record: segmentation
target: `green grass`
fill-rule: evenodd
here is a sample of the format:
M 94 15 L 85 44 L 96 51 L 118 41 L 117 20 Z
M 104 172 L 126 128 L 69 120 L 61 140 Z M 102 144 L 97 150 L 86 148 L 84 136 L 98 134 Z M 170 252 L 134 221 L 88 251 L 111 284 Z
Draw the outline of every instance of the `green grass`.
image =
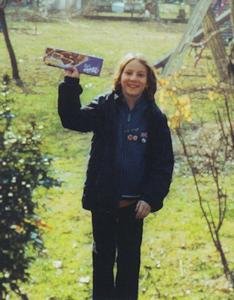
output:
M 52 189 L 47 193 L 42 189 L 35 190 L 35 198 L 40 204 L 40 214 L 49 227 L 44 232 L 45 250 L 35 261 L 30 268 L 31 280 L 29 284 L 25 284 L 23 288 L 28 294 L 30 300 L 81 300 L 90 299 L 91 291 L 91 246 L 92 240 L 90 218 L 90 213 L 81 209 L 81 199 L 91 135 L 80 134 L 62 129 L 57 113 L 57 86 L 63 77 L 61 70 L 45 66 L 42 61 L 43 52 L 47 45 L 96 55 L 104 58 L 104 67 L 100 78 L 82 76 L 81 81 L 86 88 L 82 98 L 84 104 L 97 95 L 110 89 L 115 67 L 122 55 L 128 52 L 142 52 L 153 62 L 176 46 L 183 32 L 181 25 L 161 25 L 153 23 L 109 22 L 101 22 L 82 19 L 77 21 L 38 24 L 38 34 L 34 35 L 34 23 L 9 21 L 9 28 L 19 28 L 10 30 L 10 35 L 19 63 L 20 73 L 25 83 L 26 93 L 13 85 L 15 99 L 14 110 L 17 116 L 15 123 L 17 127 L 26 126 L 31 118 L 35 117 L 38 123 L 43 125 L 43 150 L 54 156 L 52 173 L 63 181 L 62 187 Z M 234 294 L 225 287 L 219 258 L 214 248 L 204 219 L 201 214 L 192 180 L 189 175 L 183 176 L 176 171 L 170 194 L 162 210 L 146 218 L 142 252 L 142 264 L 140 280 L 140 300 L 171 299 L 193 299 L 230 300 L 234 298 Z M 233 238 L 233 228 L 234 204 L 230 203 L 222 233 L 225 251 L 234 269 L 233 256 L 234 249 Z M 10 73 L 9 61 L 1 33 L 0 35 L 0 76 L 5 72 Z M 192 104 L 198 113 L 208 115 L 212 105 L 206 100 L 196 103 Z M 232 200 L 234 192 L 232 183 L 234 179 L 233 175 L 225 179 L 226 188 Z M 62 267 L 57 269 L 53 264 L 57 261 L 62 261 Z M 212 191 L 206 188 L 206 194 L 212 196 Z M 199 84 L 203 79 L 196 78 Z M 10 299 L 17 299 L 15 295 Z

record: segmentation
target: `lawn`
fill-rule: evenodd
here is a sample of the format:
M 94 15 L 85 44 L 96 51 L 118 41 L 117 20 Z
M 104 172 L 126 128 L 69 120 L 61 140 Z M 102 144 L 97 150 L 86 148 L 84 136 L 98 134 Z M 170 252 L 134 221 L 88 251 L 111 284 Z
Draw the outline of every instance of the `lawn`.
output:
M 18 60 L 21 76 L 25 83 L 25 90 L 12 85 L 13 95 L 15 99 L 14 110 L 17 116 L 15 123 L 18 128 L 26 126 L 30 119 L 35 117 L 38 123 L 44 126 L 43 135 L 43 150 L 54 157 L 51 173 L 63 181 L 62 188 L 54 188 L 46 193 L 43 189 L 37 189 L 34 196 L 40 205 L 39 213 L 48 225 L 43 234 L 45 245 L 45 249 L 30 267 L 31 281 L 22 287 L 28 294 L 30 300 L 83 300 L 91 298 L 91 253 L 92 243 L 90 213 L 82 210 L 80 201 L 88 156 L 91 135 L 80 134 L 65 130 L 61 126 L 57 113 L 57 87 L 63 76 L 62 71 L 43 65 L 42 58 L 45 48 L 50 46 L 97 55 L 104 58 L 104 67 L 100 77 L 82 76 L 81 81 L 85 91 L 82 97 L 83 103 L 87 103 L 95 96 L 110 89 L 115 67 L 122 56 L 128 52 L 137 52 L 144 53 L 152 63 L 176 46 L 183 32 L 183 25 L 163 25 L 152 22 L 137 23 L 85 20 L 59 21 L 51 23 L 37 23 L 37 33 L 35 33 L 35 23 L 28 22 L 9 20 L 10 35 Z M 171 299 L 209 299 L 213 300 L 234 299 L 234 292 L 228 288 L 222 273 L 219 257 L 214 248 L 199 207 L 191 175 L 176 171 L 170 193 L 162 210 L 149 216 L 145 221 L 145 231 L 142 250 L 142 264 L 140 280 L 140 300 Z M 222 233 L 225 250 L 234 270 L 234 256 L 233 230 L 234 205 L 230 203 Z M 0 75 L 6 72 L 10 73 L 9 59 L 0 32 Z M 202 99 L 192 104 L 194 109 L 209 120 L 211 104 Z M 232 183 L 234 178 L 233 173 L 224 180 L 231 200 L 234 195 L 234 189 Z M 188 72 L 193 72 L 191 55 Z M 211 196 L 212 191 L 208 189 L 207 194 Z M 205 79 L 196 78 L 198 83 Z M 14 295 L 9 299 L 17 299 Z

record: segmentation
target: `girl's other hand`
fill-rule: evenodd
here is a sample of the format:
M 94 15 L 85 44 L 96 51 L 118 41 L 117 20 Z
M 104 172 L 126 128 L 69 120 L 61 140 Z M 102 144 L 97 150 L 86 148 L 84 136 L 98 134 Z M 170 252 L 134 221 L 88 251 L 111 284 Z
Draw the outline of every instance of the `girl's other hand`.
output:
M 71 77 L 74 78 L 79 78 L 80 76 L 80 74 L 77 69 L 78 68 L 72 67 L 66 70 L 65 71 L 65 76 Z
M 139 200 L 136 206 L 135 212 L 136 210 L 136 218 L 139 219 L 144 219 L 151 211 L 151 206 L 146 202 L 142 200 Z

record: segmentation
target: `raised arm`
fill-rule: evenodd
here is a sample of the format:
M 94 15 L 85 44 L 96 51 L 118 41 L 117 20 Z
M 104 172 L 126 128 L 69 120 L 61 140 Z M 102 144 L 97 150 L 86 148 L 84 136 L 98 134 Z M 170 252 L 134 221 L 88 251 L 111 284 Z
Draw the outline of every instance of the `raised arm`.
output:
M 64 81 L 59 85 L 58 94 L 58 111 L 63 127 L 65 128 L 82 132 L 86 132 L 93 131 L 97 130 L 100 116 L 99 111 L 98 102 L 96 101 L 91 102 L 90 104 L 82 108 L 81 109 L 80 95 L 83 91 L 81 86 L 79 83 L 79 75 L 77 71 L 66 71 Z

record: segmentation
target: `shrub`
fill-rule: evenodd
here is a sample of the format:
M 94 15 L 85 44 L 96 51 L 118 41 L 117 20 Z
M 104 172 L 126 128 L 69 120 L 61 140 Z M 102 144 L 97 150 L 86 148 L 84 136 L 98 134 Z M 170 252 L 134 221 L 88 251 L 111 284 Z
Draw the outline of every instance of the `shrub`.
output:
M 34 121 L 30 121 L 30 126 L 22 132 L 17 132 L 13 125 L 13 121 L 15 117 L 11 110 L 10 105 L 13 101 L 9 96 L 9 84 L 8 76 L 3 77 L 2 93 L 0 97 L 0 299 L 6 299 L 7 295 L 12 291 L 19 295 L 23 299 L 27 299 L 27 295 L 22 293 L 19 286 L 21 282 L 25 282 L 29 279 L 28 268 L 30 263 L 34 258 L 33 253 L 42 249 L 43 245 L 41 234 L 41 228 L 44 223 L 37 214 L 36 210 L 38 206 L 37 202 L 33 200 L 33 191 L 39 186 L 43 186 L 49 188 L 60 183 L 48 175 L 49 169 L 52 159 L 41 152 L 41 139 L 38 127 Z M 35 251 L 28 251 L 30 247 Z

